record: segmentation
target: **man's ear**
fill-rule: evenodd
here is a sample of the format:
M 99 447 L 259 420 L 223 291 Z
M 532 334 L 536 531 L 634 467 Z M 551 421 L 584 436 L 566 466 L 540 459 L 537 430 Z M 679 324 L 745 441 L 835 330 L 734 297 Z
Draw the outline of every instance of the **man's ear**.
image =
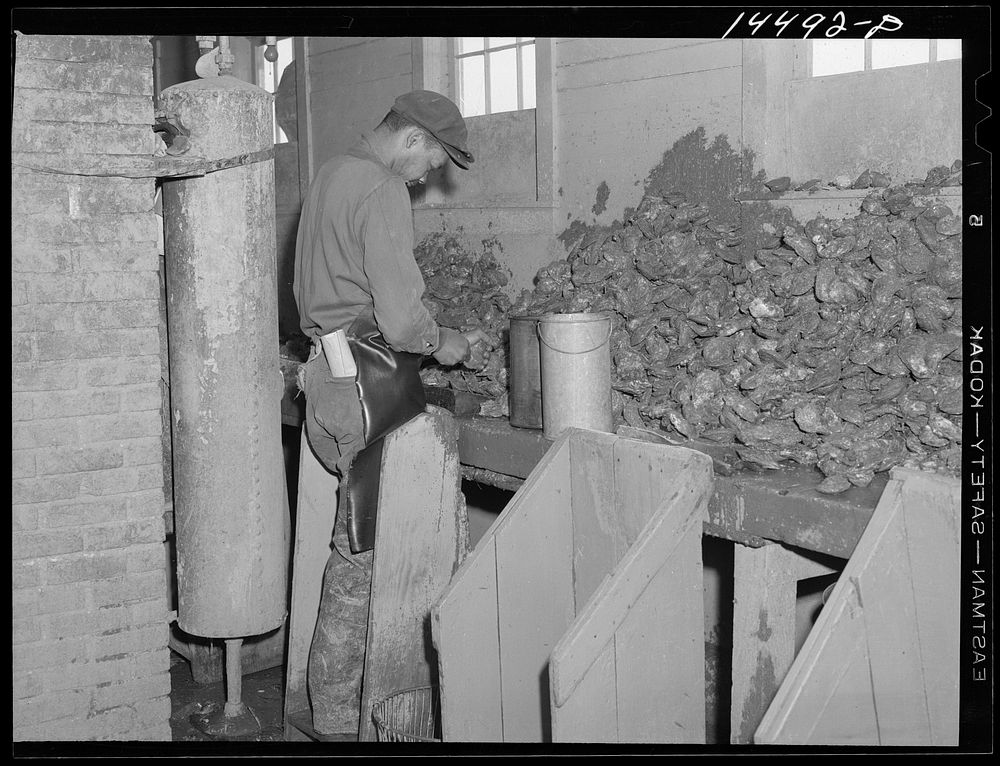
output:
M 422 132 L 417 126 L 411 126 L 406 128 L 406 131 L 404 135 L 404 147 L 410 149 L 422 142 Z

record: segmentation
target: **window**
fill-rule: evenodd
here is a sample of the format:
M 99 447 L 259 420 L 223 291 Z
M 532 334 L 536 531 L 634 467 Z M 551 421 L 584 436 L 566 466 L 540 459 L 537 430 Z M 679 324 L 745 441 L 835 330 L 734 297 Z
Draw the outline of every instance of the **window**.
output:
M 456 86 L 456 97 L 461 112 L 466 117 L 535 108 L 535 37 L 462 37 L 454 39 Z
M 961 39 L 880 39 L 874 40 L 852 39 L 848 40 L 813 40 L 811 48 L 811 76 L 821 76 L 935 62 L 961 58 Z
M 254 46 L 255 83 L 272 94 L 276 94 L 286 70 L 293 62 L 294 52 L 293 38 L 287 37 L 277 39 L 277 60 L 269 62 L 265 56 L 268 45 L 260 44 Z M 290 139 L 279 123 L 275 109 L 272 109 L 272 121 L 275 143 L 287 143 Z M 295 76 L 290 72 L 289 77 Z

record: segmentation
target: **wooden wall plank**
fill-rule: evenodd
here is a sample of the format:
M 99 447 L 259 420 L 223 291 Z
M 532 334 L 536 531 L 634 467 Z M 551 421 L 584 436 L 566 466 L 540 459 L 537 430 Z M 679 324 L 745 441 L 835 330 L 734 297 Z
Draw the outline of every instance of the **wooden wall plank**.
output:
M 548 663 L 552 649 L 573 620 L 572 543 L 570 450 L 566 442 L 548 455 L 551 459 L 544 473 L 520 502 L 506 523 L 495 530 L 498 592 L 497 605 L 502 672 L 503 734 L 504 742 L 543 742 L 551 739 Z
M 452 415 L 441 408 L 430 408 L 388 436 L 384 448 L 378 504 L 360 734 L 361 741 L 373 741 L 377 738 L 370 710 L 380 700 L 398 691 L 437 683 L 437 666 L 430 641 L 430 612 L 464 557 L 469 540 L 464 503 L 460 502 L 461 478 L 457 447 L 458 430 Z
M 558 66 L 573 66 L 611 59 L 632 57 L 638 55 L 667 51 L 682 51 L 718 42 L 718 38 L 555 38 Z
M 377 42 L 387 39 L 378 37 L 353 37 L 347 36 L 341 37 L 309 37 L 310 49 L 311 54 L 318 55 L 335 51 L 340 51 L 351 48 L 363 48 Z
M 616 654 L 614 641 L 611 641 L 599 655 L 573 695 L 560 708 L 555 705 L 554 698 L 550 697 L 552 716 L 552 742 L 608 743 L 620 741 L 618 729 L 616 675 Z
M 610 574 L 627 549 L 624 531 L 615 504 L 614 436 L 594 434 L 592 439 L 571 441 L 571 471 L 573 510 L 573 563 L 575 614 L 581 611 L 601 582 Z
M 498 742 L 503 741 L 501 697 L 499 635 L 497 620 L 497 592 L 495 546 L 491 537 L 476 547 L 476 555 L 466 560 L 461 569 L 462 576 L 453 580 L 450 589 L 432 610 L 432 636 L 438 655 L 443 740 L 447 742 L 471 741 Z
M 705 126 L 710 139 L 715 135 L 713 126 L 719 121 L 717 114 L 724 113 L 726 123 L 739 124 L 739 106 L 742 99 L 740 67 L 729 67 L 720 69 L 649 79 L 631 80 L 626 82 L 594 83 L 585 87 L 565 88 L 563 81 L 557 81 L 559 102 L 558 116 L 582 115 L 571 123 L 560 124 L 560 131 L 566 131 L 574 127 L 581 133 L 603 124 L 610 113 L 629 104 L 638 110 L 632 117 L 639 124 L 663 112 L 674 116 L 665 124 L 675 126 L 676 139 L 700 125 Z M 669 145 L 658 141 L 653 154 L 659 157 Z M 735 146 L 738 142 L 739 130 L 732 130 L 729 141 Z M 704 104 L 705 97 L 710 97 L 712 102 Z M 703 105 L 699 112 L 697 105 L 700 100 Z M 661 133 L 649 133 L 658 138 Z M 726 101 L 721 110 L 720 101 Z M 624 116 L 619 112 L 619 121 Z
M 557 83 L 561 91 L 602 85 L 630 83 L 642 79 L 661 80 L 672 76 L 703 72 L 709 70 L 742 67 L 742 52 L 740 40 L 721 40 L 680 48 L 637 52 L 568 65 L 561 60 L 557 72 Z

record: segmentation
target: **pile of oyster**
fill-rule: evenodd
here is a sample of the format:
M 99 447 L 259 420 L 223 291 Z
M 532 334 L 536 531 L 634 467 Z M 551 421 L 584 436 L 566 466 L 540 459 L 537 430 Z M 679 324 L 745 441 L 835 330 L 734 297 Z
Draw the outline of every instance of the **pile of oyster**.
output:
M 504 332 L 509 320 L 510 300 L 503 289 L 509 280 L 490 248 L 495 244 L 486 242 L 479 253 L 465 247 L 457 236 L 440 231 L 427 237 L 416 246 L 414 254 L 427 286 L 422 301 L 439 325 L 462 331 L 478 327 L 484 330 L 490 337 L 492 349 L 477 344 L 473 359 L 461 366 L 447 367 L 436 365 L 425 366 L 421 371 L 421 378 L 425 384 L 465 391 L 495 399 L 506 400 L 508 371 Z M 497 415 L 506 414 L 493 407 Z
M 498 336 L 509 317 L 547 313 L 606 312 L 612 317 L 612 384 L 616 424 L 673 432 L 687 439 L 732 445 L 741 461 L 773 469 L 792 463 L 816 467 L 826 476 L 819 490 L 832 493 L 869 484 L 877 473 L 901 465 L 951 473 L 958 471 L 962 428 L 961 303 L 962 257 L 961 221 L 949 207 L 933 202 L 940 185 L 961 183 L 960 163 L 933 169 L 924 180 L 894 185 L 878 173 L 857 179 L 853 187 L 871 189 L 856 217 L 835 222 L 819 217 L 801 226 L 787 210 L 743 205 L 742 223 L 713 220 L 708 208 L 678 193 L 648 194 L 623 224 L 586 233 L 566 256 L 539 270 L 534 287 L 508 306 L 499 297 L 499 285 L 472 274 L 474 267 L 442 240 L 419 260 L 428 275 L 428 301 L 436 303 L 439 322 L 461 329 L 477 323 Z M 506 370 L 499 352 L 483 370 L 461 372 L 466 389 L 501 398 L 506 390 Z M 490 275 L 500 270 L 489 262 L 481 269 Z

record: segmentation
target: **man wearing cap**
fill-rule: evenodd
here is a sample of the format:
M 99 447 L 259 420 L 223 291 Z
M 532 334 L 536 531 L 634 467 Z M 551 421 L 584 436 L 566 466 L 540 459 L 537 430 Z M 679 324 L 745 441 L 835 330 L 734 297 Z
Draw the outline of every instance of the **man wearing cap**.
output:
M 474 159 L 467 147 L 467 127 L 455 103 L 437 93 L 420 89 L 400 96 L 382 122 L 345 154 L 328 160 L 316 174 L 303 204 L 297 238 L 293 286 L 303 332 L 313 340 L 314 352 L 300 372 L 300 384 L 306 398 L 306 435 L 315 454 L 331 472 L 343 477 L 363 444 L 361 408 L 352 378 L 332 378 L 320 349 L 319 338 L 338 329 L 346 329 L 363 313 L 372 316 L 387 343 L 396 350 L 432 356 L 445 366 L 469 360 L 472 346 L 488 338 L 480 329 L 463 333 L 437 325 L 421 300 L 425 285 L 413 254 L 414 235 L 408 186 L 425 183 L 429 173 L 451 161 L 465 170 Z M 307 680 L 315 730 L 322 734 L 358 734 L 373 551 L 352 554 L 348 542 L 346 514 L 341 509 L 335 521 L 332 552 L 324 575 L 321 605 L 309 658 Z

